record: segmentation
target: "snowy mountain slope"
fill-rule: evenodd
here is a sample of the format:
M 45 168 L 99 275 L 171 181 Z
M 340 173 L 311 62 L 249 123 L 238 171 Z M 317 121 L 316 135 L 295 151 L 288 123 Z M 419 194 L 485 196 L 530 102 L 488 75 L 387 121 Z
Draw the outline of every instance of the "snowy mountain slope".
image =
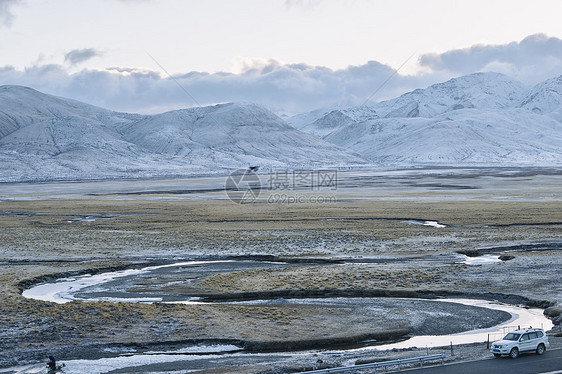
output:
M 152 152 L 181 156 L 188 156 L 196 152 L 219 150 L 233 159 L 239 159 L 248 156 L 289 164 L 306 162 L 312 164 L 332 163 L 339 158 L 350 162 L 360 163 L 365 161 L 348 154 L 334 146 L 308 134 L 300 132 L 288 125 L 280 118 L 263 108 L 253 104 L 231 104 L 208 107 L 179 110 L 148 117 L 138 122 L 117 127 L 124 139 Z
M 358 122 L 380 118 L 409 118 L 418 117 L 431 118 L 437 115 L 451 111 L 467 108 L 486 109 L 496 109 L 516 107 L 524 97 L 526 90 L 522 84 L 498 73 L 477 73 L 460 77 L 422 89 L 418 89 L 402 95 L 397 98 L 365 106 L 344 108 L 337 109 L 329 112 L 312 112 L 293 117 L 288 122 L 300 130 L 324 137 L 334 130 L 346 124 L 349 119 Z
M 114 131 L 107 131 L 95 121 L 91 121 L 86 118 L 75 116 L 73 117 L 56 117 L 28 125 L 7 135 L 0 139 L 0 149 L 24 155 L 29 154 L 48 156 L 55 156 L 82 149 L 87 149 L 105 154 L 118 155 L 116 154 L 132 157 L 136 156 L 142 152 L 139 148 L 120 139 Z
M 432 85 L 424 89 L 418 89 L 404 94 L 394 99 L 383 101 L 379 103 L 357 107 L 342 108 L 331 111 L 318 112 L 316 111 L 296 116 L 288 120 L 290 124 L 303 131 L 322 136 L 328 135 L 330 129 L 334 130 L 350 119 L 357 122 L 379 118 L 409 118 L 418 117 L 431 118 L 437 115 L 451 111 L 467 108 L 488 109 L 512 108 L 518 105 L 524 97 L 526 90 L 522 84 L 498 73 L 475 73 Z
M 432 164 L 455 165 L 467 164 L 476 165 L 553 165 L 562 163 L 562 136 L 561 125 L 556 121 L 522 109 L 488 110 L 462 109 L 440 115 L 433 118 L 385 118 L 348 125 L 329 135 L 326 139 L 345 148 L 351 149 L 376 163 L 383 164 Z
M 323 109 L 318 109 L 308 112 L 297 114 L 287 118 L 285 120 L 289 125 L 299 130 L 303 127 L 310 124 L 330 112 L 331 111 L 336 109 L 333 108 L 321 108 Z
M 112 112 L 75 101 L 50 96 L 25 87 L 3 86 L 0 90 L 0 181 L 129 177 L 180 175 L 215 172 L 257 165 L 266 167 L 315 166 L 362 164 L 366 161 L 316 137 L 296 130 L 271 112 L 252 104 L 228 104 L 211 107 L 180 110 L 156 115 L 141 115 Z
M 82 118 L 95 122 L 102 127 L 110 127 L 116 123 L 130 121 L 138 119 L 139 115 L 114 112 L 70 99 L 66 99 L 44 94 L 40 92 L 27 87 L 17 86 L 0 86 L 0 138 L 28 125 L 47 120 L 64 117 L 71 118 Z
M 345 111 L 341 110 L 334 110 L 317 119 L 313 122 L 302 127 L 301 126 L 301 131 L 307 132 L 316 136 L 320 137 L 324 137 L 328 135 L 342 126 L 346 126 L 350 124 L 358 122 L 358 119 L 353 116 L 349 110 Z
M 562 77 L 544 82 L 529 91 L 521 84 L 497 73 L 479 73 L 457 78 L 403 95 L 397 98 L 369 106 L 340 109 L 327 113 L 307 124 L 299 123 L 301 130 L 320 136 L 325 140 L 359 154 L 376 163 L 393 164 L 468 164 L 513 165 L 520 164 L 550 165 L 562 163 L 562 124 L 552 119 L 560 119 L 562 99 Z
M 359 122 L 380 117 L 372 106 L 360 106 L 358 107 L 351 107 L 319 110 L 294 116 L 285 121 L 290 125 L 302 131 L 313 134 L 319 134 L 316 136 L 325 136 L 339 127 L 340 120 L 347 121 L 351 120 L 355 122 Z
M 520 105 L 520 107 L 527 109 L 539 114 L 545 114 L 562 122 L 562 76 L 560 76 L 555 78 L 547 80 L 536 85 L 529 91 Z
M 499 73 L 476 73 L 452 79 L 446 82 L 433 85 L 425 89 L 418 89 L 394 99 L 375 104 L 373 108 L 379 117 L 420 117 L 431 118 L 437 115 L 451 111 L 466 108 L 489 109 L 497 109 L 514 107 L 521 101 L 525 88 L 522 84 Z

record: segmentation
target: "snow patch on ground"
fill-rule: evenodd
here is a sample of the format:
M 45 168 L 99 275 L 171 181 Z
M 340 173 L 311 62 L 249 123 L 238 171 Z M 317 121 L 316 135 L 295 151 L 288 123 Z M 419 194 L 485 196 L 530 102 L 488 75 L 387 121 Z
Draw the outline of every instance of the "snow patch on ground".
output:
M 483 265 L 501 263 L 502 261 L 499 255 L 494 255 L 488 254 L 486 255 L 478 256 L 474 257 L 470 257 L 465 255 L 460 255 L 464 257 L 461 263 L 469 265 Z

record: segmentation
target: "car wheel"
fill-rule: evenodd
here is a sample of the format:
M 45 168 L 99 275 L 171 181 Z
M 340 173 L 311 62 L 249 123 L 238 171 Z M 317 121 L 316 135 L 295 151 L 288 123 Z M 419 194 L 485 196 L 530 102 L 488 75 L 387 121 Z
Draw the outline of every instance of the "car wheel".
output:
M 512 348 L 509 354 L 509 356 L 513 359 L 515 359 L 519 357 L 519 351 L 517 347 L 513 347 L 515 348 Z
M 500 358 L 502 356 L 500 355 L 502 354 L 494 353 L 494 355 L 496 358 Z
M 542 344 L 539 344 L 536 350 L 536 352 L 539 356 L 540 355 L 544 354 L 545 350 L 546 350 L 544 344 L 540 343 Z

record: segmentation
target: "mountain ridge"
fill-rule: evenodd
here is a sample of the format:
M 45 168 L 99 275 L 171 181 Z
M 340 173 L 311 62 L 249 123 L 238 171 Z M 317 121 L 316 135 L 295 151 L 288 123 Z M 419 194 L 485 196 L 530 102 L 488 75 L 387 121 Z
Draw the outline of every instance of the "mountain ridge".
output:
M 248 103 L 230 103 L 183 109 L 152 115 L 115 112 L 77 101 L 44 94 L 31 88 L 19 86 L 0 86 L 0 181 L 75 179 L 143 178 L 200 174 L 225 173 L 233 169 L 260 166 L 267 168 L 296 168 L 372 166 L 405 167 L 424 166 L 559 166 L 562 162 L 562 76 L 550 79 L 529 88 L 499 73 L 476 73 L 408 92 L 396 98 L 366 106 L 321 109 L 285 120 L 259 105 Z
M 562 161 L 562 114 L 562 76 L 548 80 L 530 88 L 499 73 L 475 73 L 407 93 L 396 98 L 367 106 L 342 108 L 322 113 L 317 111 L 317 116 L 304 114 L 289 120 L 296 128 L 321 137 L 327 141 L 359 154 L 376 164 L 391 165 L 531 165 L 559 165 Z
M 233 103 L 197 108 L 184 109 L 153 115 L 145 115 L 114 112 L 75 101 L 44 94 L 29 88 L 16 86 L 0 86 L 0 181 L 120 178 L 207 174 L 258 165 L 265 167 L 282 167 L 360 165 L 367 163 L 364 159 L 313 136 L 296 130 L 271 112 L 257 105 L 248 103 Z

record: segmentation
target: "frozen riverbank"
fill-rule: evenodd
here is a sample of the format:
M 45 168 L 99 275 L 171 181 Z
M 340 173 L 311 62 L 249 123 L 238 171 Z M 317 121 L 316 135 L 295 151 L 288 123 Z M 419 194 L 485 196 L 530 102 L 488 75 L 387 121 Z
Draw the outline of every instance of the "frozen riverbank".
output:
M 527 308 L 484 300 L 466 299 L 415 299 L 370 297 L 358 298 L 351 293 L 349 297 L 331 297 L 315 298 L 302 295 L 297 300 L 289 297 L 259 300 L 252 296 L 253 301 L 225 302 L 232 305 L 291 306 L 299 306 L 329 308 L 361 308 L 365 315 L 379 316 L 384 315 L 392 320 L 397 315 L 396 321 L 410 320 L 408 327 L 415 337 L 399 343 L 388 345 L 388 348 L 400 348 L 414 345 L 433 346 L 445 345 L 455 340 L 454 344 L 464 344 L 482 341 L 489 333 L 496 334 L 505 330 L 506 325 L 540 326 L 549 330 L 552 326 L 552 322 L 544 316 L 541 309 Z M 267 261 L 253 261 L 217 260 L 215 261 L 185 261 L 177 263 L 74 277 L 37 285 L 23 291 L 23 297 L 58 303 L 64 303 L 76 300 L 86 301 L 139 302 L 149 303 L 165 301 L 169 303 L 194 304 L 214 304 L 209 301 L 202 301 L 198 295 L 176 294 L 180 282 L 185 288 L 185 282 L 189 283 L 194 293 L 198 289 L 191 283 L 196 283 L 198 275 L 207 277 L 216 273 L 253 270 L 282 269 L 296 264 Z M 489 309 L 506 312 L 504 317 L 501 313 L 491 313 Z M 158 280 L 158 287 L 151 286 L 151 280 Z M 299 266 L 307 265 L 306 259 L 301 259 Z M 423 334 L 432 331 L 432 336 Z M 498 324 L 502 317 L 504 323 Z M 428 293 L 427 297 L 435 297 Z

